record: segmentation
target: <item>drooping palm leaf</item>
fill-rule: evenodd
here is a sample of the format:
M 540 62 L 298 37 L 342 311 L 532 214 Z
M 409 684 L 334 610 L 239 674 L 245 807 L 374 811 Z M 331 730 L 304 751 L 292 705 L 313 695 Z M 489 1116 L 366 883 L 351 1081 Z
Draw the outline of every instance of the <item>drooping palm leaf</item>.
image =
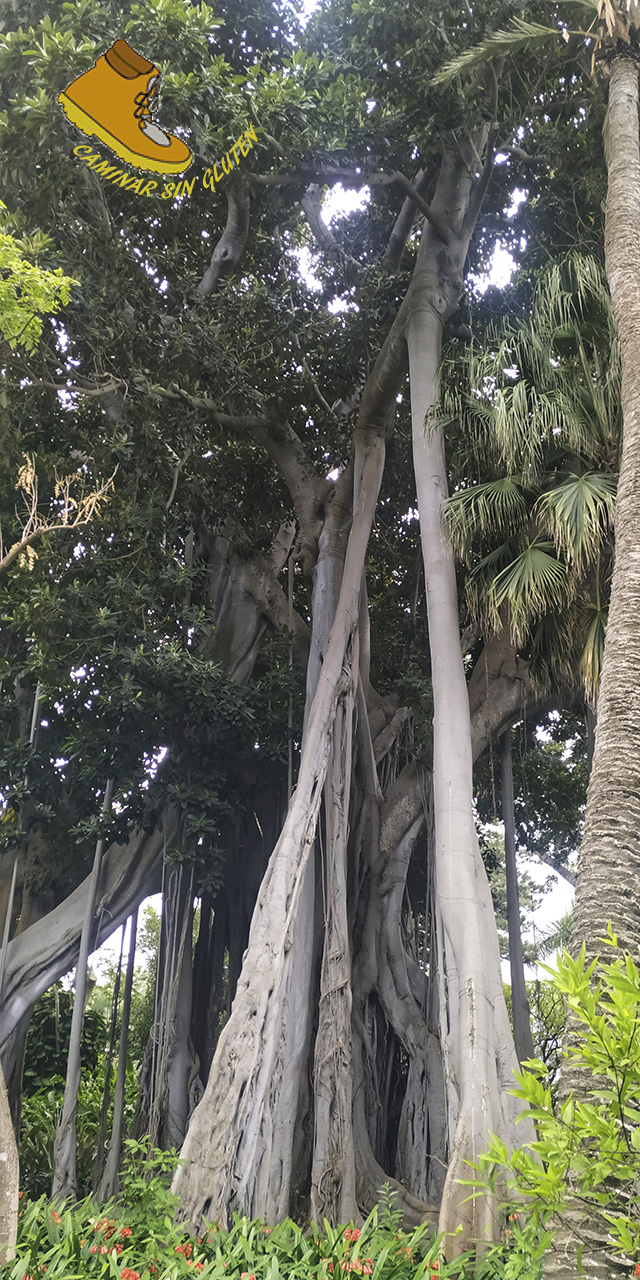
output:
M 590 603 L 584 606 L 583 613 L 584 619 L 587 625 L 587 631 L 580 663 L 580 673 L 587 695 L 592 706 L 596 705 L 601 675 L 608 614 L 608 609 L 600 604 Z
M 524 495 L 521 476 L 507 476 L 460 490 L 451 497 L 443 507 L 443 523 L 453 552 L 470 563 L 470 553 L 473 540 L 478 535 L 490 533 L 501 537 L 510 536 L 521 528 L 528 515 L 529 505 Z

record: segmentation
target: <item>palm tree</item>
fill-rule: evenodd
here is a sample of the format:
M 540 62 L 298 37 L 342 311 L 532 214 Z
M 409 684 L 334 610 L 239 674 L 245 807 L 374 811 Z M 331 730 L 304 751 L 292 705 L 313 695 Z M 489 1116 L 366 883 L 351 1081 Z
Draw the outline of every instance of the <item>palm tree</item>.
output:
M 532 677 L 541 694 L 558 685 L 581 688 L 592 705 L 596 702 L 601 670 L 613 549 L 612 531 L 621 433 L 620 394 L 620 354 L 603 270 L 593 258 L 573 253 L 544 272 L 535 291 L 529 320 L 516 326 L 508 321 L 489 327 L 483 347 L 464 361 L 461 374 L 463 390 L 449 389 L 442 411 L 463 432 L 462 477 L 443 514 L 451 546 L 467 567 L 466 596 L 468 610 L 487 637 L 508 622 L 513 642 L 526 657 Z M 476 484 L 475 473 L 490 477 Z

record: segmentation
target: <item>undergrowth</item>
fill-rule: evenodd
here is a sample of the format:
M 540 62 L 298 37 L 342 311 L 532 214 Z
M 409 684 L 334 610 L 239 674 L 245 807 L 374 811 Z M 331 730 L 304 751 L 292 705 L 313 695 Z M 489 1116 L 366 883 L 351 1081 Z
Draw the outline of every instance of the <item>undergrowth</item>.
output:
M 483 1280 L 509 1280 L 513 1276 L 538 1280 L 529 1250 L 519 1250 L 513 1226 L 508 1224 L 503 1244 L 490 1250 L 478 1265 L 469 1252 L 448 1265 L 442 1259 L 442 1241 L 424 1224 L 412 1232 L 401 1231 L 391 1192 L 384 1190 L 381 1208 L 375 1208 L 362 1225 L 310 1227 L 307 1231 L 289 1219 L 274 1227 L 236 1216 L 230 1230 L 212 1223 L 200 1239 L 191 1239 L 173 1219 L 177 1202 L 169 1189 L 169 1177 L 177 1162 L 176 1153 L 149 1152 L 141 1143 L 129 1142 L 127 1171 L 118 1200 L 99 1207 L 89 1198 L 68 1207 L 51 1205 L 44 1197 L 33 1201 L 22 1195 L 16 1258 L 2 1273 L 9 1280 L 175 1280 L 189 1276 L 209 1280 L 344 1280 L 354 1274 L 378 1280 L 464 1280 L 472 1275 Z

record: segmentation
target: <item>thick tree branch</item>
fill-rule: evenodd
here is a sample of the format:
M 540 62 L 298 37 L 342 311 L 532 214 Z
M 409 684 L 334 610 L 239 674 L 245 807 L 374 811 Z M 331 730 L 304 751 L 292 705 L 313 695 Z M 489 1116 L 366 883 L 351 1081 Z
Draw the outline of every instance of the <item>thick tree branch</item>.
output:
M 396 272 L 399 268 L 404 248 L 414 223 L 416 214 L 416 203 L 412 196 L 406 196 L 401 209 L 394 224 L 383 260 L 383 266 L 391 273 Z M 423 197 L 437 171 L 435 166 L 419 170 L 413 181 L 413 186 L 418 195 Z
M 211 260 L 196 291 L 199 295 L 208 295 L 214 292 L 221 277 L 230 273 L 239 261 L 245 246 L 249 227 L 249 197 L 247 191 L 230 185 L 225 192 L 228 205 L 228 214 L 225 228 L 215 247 Z
M 531 856 L 536 858 L 541 862 L 548 866 L 571 885 L 575 887 L 577 880 L 576 873 L 568 867 L 561 864 L 549 856 L 536 851 L 536 854 Z
M 313 182 L 307 188 L 301 202 L 302 207 L 314 237 L 320 249 L 334 249 L 338 246 L 332 231 L 322 216 L 322 186 Z
M 493 171 L 496 153 L 494 147 L 495 133 L 492 129 L 487 140 L 484 164 L 479 177 L 471 193 L 467 210 L 463 223 L 463 231 L 470 234 L 476 225 Z
M 366 173 L 358 170 L 338 168 L 301 169 L 293 173 L 254 174 L 249 176 L 249 181 L 257 185 L 273 185 L 326 184 L 339 181 L 344 187 L 385 186 L 396 184 L 402 187 L 408 198 L 414 202 L 430 223 L 444 243 L 450 243 L 451 231 L 432 211 L 409 178 L 399 171 Z

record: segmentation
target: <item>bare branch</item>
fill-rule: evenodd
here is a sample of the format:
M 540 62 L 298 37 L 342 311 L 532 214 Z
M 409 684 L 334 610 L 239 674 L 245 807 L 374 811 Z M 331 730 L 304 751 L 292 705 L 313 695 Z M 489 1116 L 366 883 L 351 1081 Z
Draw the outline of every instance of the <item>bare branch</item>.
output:
M 470 233 L 476 224 L 493 171 L 496 153 L 494 147 L 495 133 L 492 129 L 487 140 L 484 164 L 480 175 L 471 193 L 466 214 L 463 221 L 463 229 L 464 233 Z
M 339 182 L 347 187 L 382 186 L 396 184 L 401 186 L 409 198 L 413 200 L 444 242 L 448 244 L 451 239 L 451 231 L 437 218 L 411 181 L 398 170 L 391 173 L 381 172 L 367 173 L 353 169 L 333 168 L 323 169 L 302 169 L 295 173 L 280 173 L 249 175 L 249 181 L 259 185 L 291 185 Z
M 169 509 L 175 496 L 179 479 L 181 472 L 189 457 L 191 452 L 191 446 L 189 446 L 181 459 L 175 454 L 175 451 L 168 446 L 176 461 L 174 469 L 172 487 L 166 503 L 166 509 Z
M 20 537 L 5 554 L 0 535 L 0 572 L 5 571 L 22 554 L 31 568 L 36 556 L 28 550 L 37 539 L 48 533 L 79 528 L 89 523 L 112 489 L 117 466 L 109 479 L 89 494 L 76 499 L 71 495 L 71 486 L 81 480 L 78 475 L 74 474 L 55 479 L 55 496 L 62 504 L 62 511 L 56 520 L 40 515 L 38 508 L 38 482 L 34 458 L 24 454 L 25 462 L 19 471 L 16 488 L 22 491 L 26 510 L 26 519 Z

